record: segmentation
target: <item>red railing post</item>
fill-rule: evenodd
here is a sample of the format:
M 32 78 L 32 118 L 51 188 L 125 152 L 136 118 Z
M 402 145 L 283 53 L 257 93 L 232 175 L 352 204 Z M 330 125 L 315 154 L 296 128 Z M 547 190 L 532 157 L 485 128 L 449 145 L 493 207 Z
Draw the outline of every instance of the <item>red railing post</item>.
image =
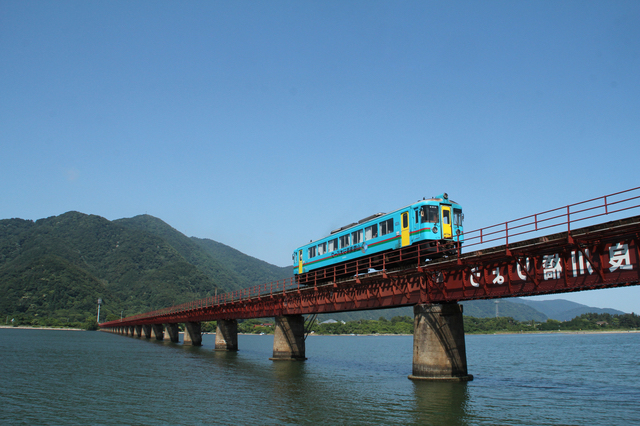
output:
M 508 231 L 508 223 L 510 222 L 505 222 L 505 235 L 506 247 L 507 249 L 509 245 L 509 241 L 508 236 L 509 238 Z

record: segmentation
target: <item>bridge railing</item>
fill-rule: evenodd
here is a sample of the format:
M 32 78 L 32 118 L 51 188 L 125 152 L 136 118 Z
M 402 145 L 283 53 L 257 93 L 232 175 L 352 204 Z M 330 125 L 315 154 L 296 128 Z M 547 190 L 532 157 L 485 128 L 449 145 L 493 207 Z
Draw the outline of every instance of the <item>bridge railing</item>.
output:
M 268 297 L 285 293 L 291 290 L 299 290 L 300 284 L 293 278 L 289 278 L 259 285 L 226 293 L 188 302 L 182 304 L 124 318 L 122 322 L 132 322 L 143 320 L 149 318 L 160 318 L 164 316 L 179 314 L 235 302 L 252 299 L 259 297 Z M 112 323 L 118 323 L 117 320 Z
M 464 248 L 466 252 L 472 247 L 476 250 L 489 243 L 502 243 L 508 247 L 510 243 L 523 239 L 522 236 L 556 228 L 559 232 L 572 231 L 579 222 L 582 226 L 588 220 L 607 215 L 611 215 L 640 207 L 640 186 L 631 189 L 576 203 L 475 230 L 464 232 Z M 267 297 L 301 289 L 301 283 L 293 278 L 289 278 L 205 298 L 158 310 L 125 318 L 122 322 L 133 322 L 151 318 L 158 318 L 261 297 Z M 413 260 L 420 262 L 426 254 L 418 248 L 410 246 L 404 249 L 395 250 L 382 256 L 381 270 L 385 270 L 387 261 L 393 263 L 400 256 L 400 261 Z M 358 277 L 362 271 L 369 271 L 372 265 L 357 260 L 340 265 L 342 276 L 347 275 Z M 314 287 L 315 279 L 307 283 L 302 288 Z M 460 256 L 460 245 L 454 248 Z M 338 275 L 334 270 L 333 279 Z
M 614 193 L 561 207 L 475 230 L 464 232 L 464 248 L 467 252 L 472 246 L 475 251 L 482 245 L 490 243 L 494 245 L 502 243 L 508 247 L 510 243 L 521 240 L 522 235 L 555 229 L 559 232 L 571 231 L 576 228 L 575 224 L 587 225 L 587 221 L 599 217 L 622 212 L 640 207 L 640 187 Z

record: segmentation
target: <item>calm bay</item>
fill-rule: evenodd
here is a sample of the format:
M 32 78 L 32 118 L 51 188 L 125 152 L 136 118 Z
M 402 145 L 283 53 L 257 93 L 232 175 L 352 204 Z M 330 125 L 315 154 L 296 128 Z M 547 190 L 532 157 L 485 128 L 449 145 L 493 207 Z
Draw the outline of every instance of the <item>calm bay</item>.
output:
M 238 353 L 214 352 L 214 335 L 204 335 L 202 347 L 190 347 L 99 332 L 0 329 L 0 425 L 137 425 L 252 424 L 283 425 L 318 424 L 359 425 L 590 425 L 597 424 L 620 425 L 640 424 L 640 356 L 640 333 L 574 334 L 467 335 L 466 339 L 468 368 L 475 380 L 465 383 L 411 382 L 412 336 L 310 336 L 306 342 L 306 362 L 270 362 L 274 336 L 240 335 Z

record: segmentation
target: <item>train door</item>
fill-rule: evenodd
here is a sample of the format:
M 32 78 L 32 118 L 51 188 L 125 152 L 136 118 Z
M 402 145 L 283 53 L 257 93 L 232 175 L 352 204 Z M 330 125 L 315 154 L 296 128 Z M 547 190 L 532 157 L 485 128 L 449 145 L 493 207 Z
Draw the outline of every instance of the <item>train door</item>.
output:
M 303 251 L 301 250 L 299 250 L 298 257 L 298 273 L 301 274 L 303 273 Z
M 442 217 L 442 235 L 443 239 L 452 239 L 452 227 L 451 206 L 441 205 Z
M 410 234 L 409 215 L 409 211 L 406 211 L 401 214 L 401 247 L 406 247 L 404 246 L 410 245 Z

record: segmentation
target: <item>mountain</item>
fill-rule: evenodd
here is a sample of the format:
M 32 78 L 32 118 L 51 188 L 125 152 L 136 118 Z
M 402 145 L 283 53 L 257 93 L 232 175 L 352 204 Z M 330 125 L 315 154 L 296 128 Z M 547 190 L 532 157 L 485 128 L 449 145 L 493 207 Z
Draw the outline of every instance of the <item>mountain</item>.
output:
M 408 316 L 413 317 L 413 307 L 402 307 L 382 310 L 360 311 L 330 314 L 324 314 L 319 316 L 320 320 L 334 319 L 338 321 L 346 321 L 379 319 L 381 316 L 389 320 L 395 316 Z M 498 313 L 500 317 L 510 317 L 519 321 L 527 321 L 534 320 L 538 322 L 545 322 L 548 316 L 532 307 L 517 303 L 512 302 L 511 299 L 500 299 L 498 305 Z M 496 304 L 494 300 L 476 300 L 462 302 L 464 315 L 479 318 L 487 318 L 496 316 Z
M 121 225 L 129 229 L 140 231 L 153 235 L 162 239 L 167 243 L 188 262 L 210 277 L 215 282 L 220 284 L 221 289 L 228 291 L 240 289 L 244 287 L 239 279 L 220 261 L 214 258 L 204 250 L 195 242 L 159 219 L 149 215 L 141 215 L 131 218 L 115 220 L 114 223 Z
M 495 317 L 496 313 L 501 317 L 510 317 L 518 321 L 530 321 L 545 322 L 548 318 L 560 321 L 569 321 L 583 314 L 590 313 L 600 314 L 607 313 L 613 315 L 624 315 L 622 311 L 608 308 L 604 309 L 592 307 L 561 299 L 544 301 L 537 301 L 524 298 L 510 298 L 506 299 L 499 299 L 496 307 L 496 300 L 479 300 L 462 302 L 464 315 L 479 318 L 486 318 Z M 348 321 L 366 319 L 377 319 L 381 317 L 389 319 L 395 316 L 413 316 L 412 306 L 382 310 L 361 311 L 333 314 L 324 314 L 319 317 L 321 321 L 329 319 Z
M 527 321 L 534 320 L 539 322 L 543 322 L 547 320 L 547 315 L 540 311 L 532 307 L 521 304 L 515 303 L 510 299 L 500 299 L 496 300 L 478 300 L 462 303 L 464 307 L 464 315 L 480 318 L 498 317 L 510 317 L 518 321 Z
M 194 300 L 264 282 L 258 281 L 251 282 L 251 278 L 271 280 L 285 278 L 285 271 L 291 276 L 291 268 L 280 268 L 270 265 L 215 242 L 188 238 L 159 219 L 146 215 L 113 221 L 97 216 L 74 212 L 35 221 L 16 219 L 0 220 L 0 314 L 20 317 L 29 322 L 41 318 L 51 318 L 66 322 L 83 321 L 95 315 L 98 297 L 104 300 L 101 309 L 101 320 L 118 318 Z M 213 246 L 227 254 L 221 260 L 214 257 L 206 246 Z
M 560 321 L 568 321 L 576 317 L 586 313 L 598 313 L 596 314 L 608 313 L 612 315 L 621 315 L 625 313 L 618 310 L 607 308 L 599 308 L 591 307 L 582 304 L 561 299 L 540 301 L 521 298 L 514 298 L 510 299 L 515 303 L 526 305 L 544 314 L 552 319 Z
M 164 239 L 173 247 L 189 262 L 218 282 L 227 291 L 235 290 L 292 277 L 292 267 L 279 267 L 244 254 L 237 250 L 218 242 L 212 240 L 186 236 L 159 219 L 149 215 L 140 215 L 127 219 L 119 219 L 114 222 L 130 228 L 145 231 Z
M 292 267 L 279 267 L 250 256 L 244 254 L 237 250 L 218 242 L 208 239 L 201 239 L 194 237 L 190 238 L 210 255 L 225 265 L 240 281 L 242 289 L 258 284 L 262 284 L 290 278 L 293 276 Z

